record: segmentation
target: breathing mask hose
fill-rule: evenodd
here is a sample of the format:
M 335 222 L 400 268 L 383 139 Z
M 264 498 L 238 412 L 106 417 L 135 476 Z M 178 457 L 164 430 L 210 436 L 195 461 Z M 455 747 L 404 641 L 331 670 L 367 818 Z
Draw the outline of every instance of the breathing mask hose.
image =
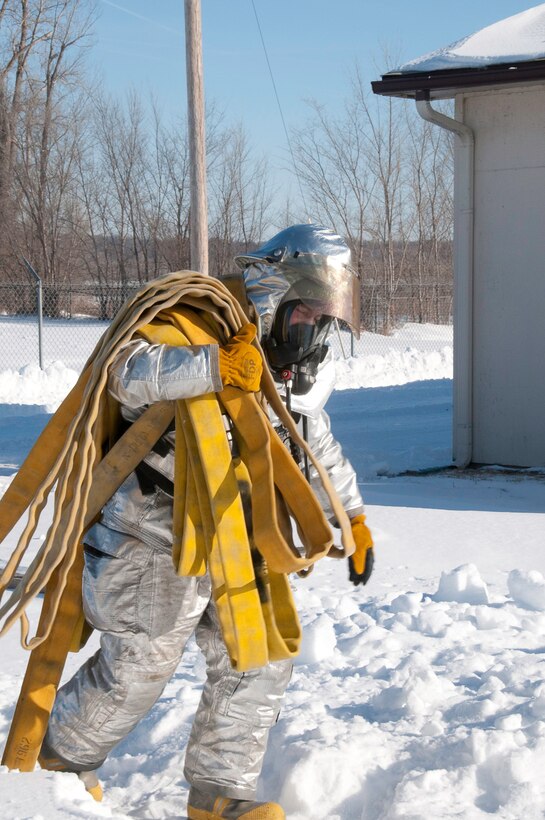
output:
M 292 417 L 297 422 L 299 415 L 292 412 L 291 401 L 293 374 L 291 370 L 286 368 L 282 371 L 281 378 L 284 384 L 285 392 L 285 402 L 286 408 Z M 301 456 L 303 456 L 304 472 L 306 480 L 310 483 L 310 469 L 308 456 L 306 452 L 301 453 L 300 449 L 294 443 L 290 436 L 289 440 L 290 444 L 290 450 L 293 458 L 299 465 L 301 462 Z M 308 418 L 302 414 L 303 438 L 308 443 Z
M 287 369 L 282 371 L 281 377 L 285 388 L 285 405 L 287 410 L 293 418 L 294 417 L 292 412 L 291 405 L 292 382 L 293 374 L 291 370 Z M 293 458 L 298 465 L 301 463 L 301 452 L 290 436 L 289 437 L 290 451 Z
M 286 408 L 292 416 L 291 407 L 291 392 L 292 376 L 291 371 L 284 370 L 282 374 L 282 378 L 284 382 L 285 390 L 285 402 Z
M 310 483 L 310 472 L 308 456 L 305 450 L 304 455 L 304 472 L 306 480 Z M 308 417 L 304 415 L 302 417 L 303 431 L 303 435 L 304 441 L 308 443 Z

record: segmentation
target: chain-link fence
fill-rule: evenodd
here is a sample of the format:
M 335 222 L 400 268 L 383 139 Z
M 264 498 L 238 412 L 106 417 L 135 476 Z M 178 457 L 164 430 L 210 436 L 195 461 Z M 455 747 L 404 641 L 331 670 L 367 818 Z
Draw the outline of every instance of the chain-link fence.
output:
M 38 287 L 33 284 L 0 284 L 0 370 L 15 369 L 42 362 L 45 367 L 59 360 L 72 369 L 80 370 L 99 339 L 108 326 L 111 317 L 129 296 L 137 290 L 137 286 L 121 286 L 105 289 L 94 286 L 58 286 L 44 285 L 41 292 L 42 322 L 39 321 L 38 305 L 40 301 Z
M 100 319 L 105 315 L 112 316 L 120 305 L 136 290 L 138 286 L 111 288 L 106 292 L 90 286 L 56 287 L 44 286 L 42 292 L 43 318 L 39 325 L 37 288 L 31 284 L 0 284 L 0 370 L 17 369 L 42 362 L 44 367 L 58 361 L 75 370 L 80 370 L 109 323 L 109 319 Z M 434 284 L 417 288 L 404 286 L 388 299 L 371 286 L 364 288 L 362 301 L 366 330 L 357 341 L 346 329 L 334 333 L 331 342 L 336 355 L 343 358 L 364 355 L 385 355 L 393 350 L 406 351 L 409 345 L 425 353 L 437 348 L 437 325 L 444 325 L 440 335 L 442 340 L 450 338 L 448 327 L 452 321 L 452 295 L 450 286 Z

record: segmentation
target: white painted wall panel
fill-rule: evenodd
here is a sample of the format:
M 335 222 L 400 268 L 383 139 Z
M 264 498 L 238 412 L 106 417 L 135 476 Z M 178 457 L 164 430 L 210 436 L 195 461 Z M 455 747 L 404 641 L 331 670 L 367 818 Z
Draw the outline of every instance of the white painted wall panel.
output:
M 475 231 L 473 371 L 473 461 L 492 464 L 532 466 L 545 465 L 545 86 L 483 94 L 467 94 L 463 100 L 464 120 L 475 132 Z

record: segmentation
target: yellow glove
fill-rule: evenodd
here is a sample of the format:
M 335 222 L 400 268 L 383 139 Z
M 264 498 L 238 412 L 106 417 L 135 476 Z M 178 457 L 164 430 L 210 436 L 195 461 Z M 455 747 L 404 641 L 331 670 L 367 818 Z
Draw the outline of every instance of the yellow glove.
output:
M 348 558 L 349 566 L 349 580 L 355 585 L 366 584 L 371 575 L 374 563 L 373 539 L 370 531 L 365 522 L 365 515 L 361 514 L 351 519 L 351 524 L 352 532 L 356 546 L 355 552 Z
M 256 326 L 248 322 L 229 340 L 227 344 L 219 349 L 219 368 L 222 381 L 224 385 L 232 385 L 248 392 L 255 392 L 259 390 L 263 366 L 262 358 L 259 352 L 251 343 L 256 335 Z

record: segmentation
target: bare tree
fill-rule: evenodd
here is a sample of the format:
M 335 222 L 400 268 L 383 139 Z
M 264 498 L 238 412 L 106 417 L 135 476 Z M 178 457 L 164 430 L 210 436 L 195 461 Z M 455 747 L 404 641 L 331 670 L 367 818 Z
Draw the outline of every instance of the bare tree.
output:
M 353 100 L 348 103 L 343 120 L 332 119 L 323 107 L 316 102 L 309 103 L 313 116 L 303 128 L 295 132 L 293 142 L 298 174 L 306 190 L 306 197 L 311 211 L 317 220 L 333 227 L 346 237 L 351 247 L 356 269 L 361 270 L 363 263 L 363 251 L 365 239 L 369 237 L 368 219 L 373 187 L 368 168 L 366 138 L 360 120 L 360 113 Z
M 90 139 L 78 162 L 82 206 L 87 227 L 80 232 L 85 266 L 89 276 L 95 281 L 102 315 L 109 315 L 129 289 L 165 271 L 189 267 L 189 156 L 186 126 L 166 128 L 156 104 L 145 105 L 134 91 L 124 102 L 98 95 L 90 108 Z M 222 158 L 229 140 L 228 132 L 219 128 L 220 118 L 213 108 L 208 112 L 208 157 L 210 173 L 219 173 L 223 167 Z
M 89 93 L 85 101 L 75 88 L 83 82 L 82 58 L 92 22 L 92 0 L 0 0 L 0 211 L 2 276 L 20 276 L 20 256 L 30 256 L 50 287 L 81 280 L 94 287 L 104 319 L 112 315 L 133 288 L 163 272 L 189 267 L 189 149 L 185 124 L 168 125 L 153 101 L 146 103 L 134 92 L 122 100 Z M 317 102 L 309 103 L 309 121 L 292 138 L 298 176 L 305 191 L 306 207 L 314 220 L 329 225 L 346 237 L 362 279 L 365 324 L 388 331 L 404 317 L 438 321 L 445 313 L 441 287 L 451 274 L 452 162 L 450 143 L 395 101 L 371 97 L 356 69 L 342 114 L 335 117 Z M 272 189 L 266 159 L 255 155 L 243 126 L 226 125 L 225 114 L 212 106 L 207 113 L 207 157 L 209 188 L 211 272 L 219 276 L 231 271 L 234 253 L 257 246 L 274 222 Z M 293 222 L 292 205 L 287 199 L 282 224 Z M 7 231 L 6 214 L 12 215 L 12 229 Z M 411 297 L 418 308 L 412 314 Z
M 14 164 L 21 223 L 25 230 L 24 242 L 26 250 L 30 250 L 45 282 L 50 285 L 55 285 L 69 277 L 73 247 L 70 237 L 70 215 L 75 197 L 74 186 L 74 159 L 81 128 L 81 98 L 76 92 L 76 83 L 80 78 L 81 48 L 89 32 L 92 20 L 89 13 L 81 15 L 79 0 L 58 0 L 47 8 L 48 35 L 43 49 L 34 55 L 37 63 L 19 95 L 20 110 L 17 128 L 17 153 Z
M 375 269 L 374 286 L 382 295 L 382 325 L 389 330 L 393 321 L 393 307 L 397 286 L 403 274 L 408 236 L 403 198 L 403 177 L 401 116 L 390 100 L 386 103 L 375 99 L 370 105 L 360 73 L 355 71 L 350 94 L 341 119 L 332 119 L 319 104 L 310 103 L 314 118 L 294 135 L 295 153 L 299 174 L 305 185 L 308 198 L 319 220 L 331 225 L 347 238 L 352 250 L 354 263 L 359 271 L 368 273 L 370 264 Z M 370 298 L 377 298 L 374 291 Z
M 419 322 L 448 320 L 450 313 L 450 285 L 452 273 L 451 247 L 452 229 L 452 141 L 444 133 L 427 122 L 413 116 L 407 122 L 409 161 L 409 203 L 414 216 L 414 242 L 411 255 L 411 280 L 418 310 L 417 318 Z
M 389 333 L 395 322 L 395 299 L 399 284 L 404 275 L 411 230 L 412 215 L 405 206 L 403 147 L 405 140 L 402 116 L 393 99 L 375 101 L 375 111 L 373 115 L 365 93 L 361 76 L 357 73 L 353 85 L 355 102 L 368 136 L 367 162 L 374 181 L 372 190 L 370 231 L 380 263 L 383 288 L 383 330 Z
M 20 107 L 21 91 L 26 67 L 32 51 L 51 37 L 50 23 L 45 4 L 39 0 L 3 0 L 0 4 L 0 172 L 1 196 L 5 197 L 5 188 L 10 185 L 15 143 L 15 127 Z
M 78 201 L 79 205 L 76 217 L 72 223 L 72 231 L 77 237 L 79 245 L 79 262 L 81 270 L 85 273 L 85 283 L 93 285 L 99 308 L 99 318 L 104 319 L 111 318 L 128 296 L 127 288 L 120 283 L 119 270 L 119 244 L 117 210 L 112 205 L 114 187 L 111 176 L 108 172 L 102 156 L 96 149 L 97 141 L 97 133 L 93 128 L 93 112 L 89 111 L 88 116 L 90 125 L 85 134 L 85 138 L 80 141 L 76 157 Z
M 157 133 L 158 158 L 165 180 L 165 193 L 161 219 L 158 233 L 162 257 L 168 269 L 174 271 L 190 268 L 189 223 L 190 189 L 189 146 L 186 126 L 181 124 L 172 130 L 161 128 Z
M 423 129 L 415 123 L 416 115 L 407 119 L 406 106 L 400 107 L 396 100 L 371 97 L 358 70 L 353 74 L 350 92 L 341 117 L 333 117 L 315 101 L 309 104 L 311 114 L 308 122 L 294 134 L 293 141 L 298 173 L 306 189 L 306 197 L 317 220 L 330 225 L 345 236 L 351 248 L 355 265 L 362 275 L 363 315 L 366 324 L 389 333 L 398 319 L 407 316 L 407 285 L 412 276 L 411 267 L 416 246 L 416 263 L 421 275 L 421 291 L 426 277 L 438 275 L 440 262 L 448 267 L 449 229 L 450 177 L 447 170 L 448 149 L 441 137 Z M 424 259 L 425 254 L 432 255 L 433 259 Z
M 33 53 L 40 47 L 46 47 L 51 35 L 51 24 L 47 4 L 41 0 L 1 0 L 0 5 L 0 230 L 3 234 L 2 251 L 6 254 L 6 245 L 12 237 L 12 229 L 16 222 L 14 217 L 13 194 L 14 167 L 16 152 L 16 133 L 22 106 L 22 98 L 28 77 L 33 75 L 30 69 L 30 60 Z
M 210 221 L 211 253 L 211 270 L 217 275 L 224 275 L 232 269 L 233 247 L 246 250 L 254 246 L 262 237 L 268 224 L 272 205 L 272 193 L 268 178 L 267 162 L 265 158 L 254 158 L 243 128 L 240 124 L 226 133 L 216 167 L 210 175 L 210 193 L 211 217 Z

